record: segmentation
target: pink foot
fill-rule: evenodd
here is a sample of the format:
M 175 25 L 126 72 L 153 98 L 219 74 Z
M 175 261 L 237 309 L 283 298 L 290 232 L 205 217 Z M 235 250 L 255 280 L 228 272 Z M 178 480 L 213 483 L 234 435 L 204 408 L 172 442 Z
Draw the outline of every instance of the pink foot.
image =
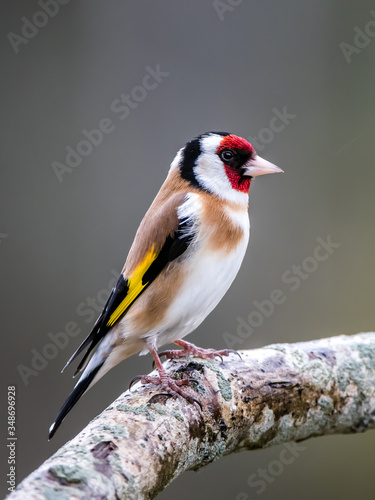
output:
M 202 409 L 201 403 L 196 399 L 188 394 L 188 392 L 182 389 L 181 386 L 189 385 L 189 380 L 184 378 L 184 379 L 175 380 L 170 377 L 165 371 L 163 367 L 159 356 L 157 353 L 156 349 L 150 348 L 150 350 L 160 376 L 155 376 L 143 375 L 134 377 L 129 386 L 129 390 L 133 384 L 139 381 L 143 384 L 151 384 L 159 386 L 169 394 L 174 397 L 179 396 L 183 397 L 185 399 L 190 403 L 195 403 L 199 405 L 200 409 Z
M 167 350 L 160 353 L 159 356 L 166 356 L 167 359 L 174 359 L 191 355 L 199 357 L 205 359 L 213 359 L 218 356 L 223 362 L 223 356 L 227 356 L 232 353 L 237 355 L 241 358 L 240 354 L 237 351 L 229 349 L 218 350 L 212 349 L 206 349 L 198 347 L 191 343 L 182 340 L 178 340 L 173 342 L 183 348 L 182 350 Z

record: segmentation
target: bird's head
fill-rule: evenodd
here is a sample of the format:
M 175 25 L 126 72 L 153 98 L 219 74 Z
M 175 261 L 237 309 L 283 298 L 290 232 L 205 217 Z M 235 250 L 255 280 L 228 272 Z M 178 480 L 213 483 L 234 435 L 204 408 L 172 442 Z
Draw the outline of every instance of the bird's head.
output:
M 222 132 L 207 132 L 188 142 L 177 154 L 171 166 L 173 168 L 179 168 L 181 176 L 195 186 L 227 199 L 237 201 L 248 194 L 252 178 L 258 176 L 272 173 L 283 172 L 281 169 L 257 155 L 251 144 L 246 140 L 233 134 Z

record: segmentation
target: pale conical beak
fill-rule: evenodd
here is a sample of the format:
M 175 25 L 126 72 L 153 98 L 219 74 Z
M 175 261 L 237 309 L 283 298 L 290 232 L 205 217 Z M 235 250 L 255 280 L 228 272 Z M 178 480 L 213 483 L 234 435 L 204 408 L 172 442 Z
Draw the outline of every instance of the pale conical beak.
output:
M 266 174 L 277 173 L 283 173 L 283 170 L 268 161 L 257 155 L 256 154 L 255 158 L 247 162 L 244 168 L 245 170 L 244 175 L 253 177 L 262 175 Z

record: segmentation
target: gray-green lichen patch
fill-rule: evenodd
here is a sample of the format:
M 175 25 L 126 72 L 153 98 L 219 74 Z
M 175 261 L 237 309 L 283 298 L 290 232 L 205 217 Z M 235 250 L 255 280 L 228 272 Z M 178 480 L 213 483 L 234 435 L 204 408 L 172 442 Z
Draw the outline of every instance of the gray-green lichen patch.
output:
M 199 455 L 194 457 L 195 466 L 194 464 L 190 470 L 198 470 L 203 467 L 223 456 L 227 449 L 227 443 L 223 440 L 219 439 L 215 441 L 206 442 L 202 442 L 199 451 Z
M 216 374 L 218 385 L 218 387 L 222 396 L 224 400 L 229 401 L 231 400 L 233 396 L 231 386 L 230 384 L 223 374 L 219 367 L 212 363 L 206 361 L 205 360 L 204 365 Z
M 118 437 L 128 438 L 129 437 L 129 433 L 126 427 L 124 426 L 113 424 L 113 425 L 106 423 L 102 424 L 101 424 L 97 427 L 98 431 L 108 432 L 111 436 Z
M 145 416 L 147 420 L 151 421 L 155 421 L 155 415 L 151 412 L 149 407 L 145 406 L 133 406 L 125 404 L 120 404 L 115 408 L 119 411 L 136 414 L 137 415 L 141 415 Z
M 101 437 L 96 435 L 92 435 L 91 437 L 90 435 L 90 439 L 92 443 L 97 443 L 101 441 Z
M 274 439 L 270 441 L 269 445 L 277 443 L 286 442 L 292 440 L 295 436 L 295 422 L 294 418 L 292 414 L 286 414 L 280 418 L 278 426 L 278 430 L 277 435 Z
M 309 374 L 314 380 L 315 385 L 324 388 L 329 384 L 332 379 L 332 370 L 331 365 L 324 361 L 320 359 L 315 359 L 309 362 L 308 367 Z
M 87 469 L 82 469 L 77 465 L 72 466 L 65 464 L 58 464 L 51 466 L 47 471 L 62 484 L 81 483 L 85 483 L 87 479 Z
M 366 378 L 365 368 L 362 358 L 361 360 L 359 355 L 355 356 L 355 351 L 353 351 L 352 356 L 342 360 L 341 368 L 338 377 L 338 386 L 341 391 L 345 391 L 348 385 L 350 385 L 352 382 L 359 387 L 362 387 L 364 383 Z
M 168 412 L 167 411 L 164 406 L 158 403 L 153 403 L 148 405 L 149 408 L 156 411 L 158 414 L 163 415 L 167 415 Z
M 334 405 L 332 400 L 330 397 L 322 395 L 319 399 L 318 401 L 318 405 L 323 409 L 327 411 L 333 410 L 334 409 Z
M 275 422 L 274 412 L 267 406 L 265 406 L 262 412 L 261 417 L 256 420 L 250 428 L 249 436 L 252 442 L 256 443 L 260 441 L 263 435 L 273 427 Z
M 53 488 L 48 488 L 43 491 L 43 494 L 46 500 L 68 500 L 71 498 L 70 495 L 64 492 L 59 491 Z
M 145 416 L 147 420 L 152 421 L 156 421 L 156 414 L 165 416 L 170 415 L 176 418 L 178 421 L 183 422 L 184 420 L 183 415 L 174 408 L 170 410 L 161 404 L 159 403 L 153 403 L 143 406 L 133 406 L 125 404 L 120 404 L 116 406 L 117 410 Z M 127 432 L 125 428 L 121 436 L 124 437 L 129 437 L 123 435 Z M 120 435 L 118 430 L 116 435 Z M 112 432 L 109 428 L 108 431 Z M 120 427 L 119 425 L 115 427 Z M 113 426 L 110 427 L 113 429 Z
M 366 365 L 366 367 L 370 369 L 374 369 L 375 365 L 375 351 L 374 346 L 363 343 L 356 344 L 356 348 L 362 360 Z
M 181 422 L 184 422 L 184 418 L 182 416 L 178 411 L 174 410 L 171 411 L 172 416 L 173 416 L 178 420 Z

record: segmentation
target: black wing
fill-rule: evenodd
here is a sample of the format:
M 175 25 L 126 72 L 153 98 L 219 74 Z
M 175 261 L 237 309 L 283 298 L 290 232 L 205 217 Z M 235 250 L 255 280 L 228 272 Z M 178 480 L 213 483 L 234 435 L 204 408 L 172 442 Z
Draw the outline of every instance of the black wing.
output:
M 163 246 L 159 252 L 155 252 L 151 249 L 145 260 L 140 263 L 131 277 L 126 278 L 121 274 L 106 303 L 103 310 L 90 333 L 67 362 L 63 370 L 87 347 L 87 350 L 79 364 L 75 372 L 74 377 L 79 372 L 85 368 L 94 349 L 112 327 L 119 322 L 134 302 L 147 288 L 167 265 L 185 252 L 193 240 L 194 234 L 192 230 L 192 224 L 190 219 L 185 218 L 180 221 L 177 229 L 173 235 L 168 235 Z

